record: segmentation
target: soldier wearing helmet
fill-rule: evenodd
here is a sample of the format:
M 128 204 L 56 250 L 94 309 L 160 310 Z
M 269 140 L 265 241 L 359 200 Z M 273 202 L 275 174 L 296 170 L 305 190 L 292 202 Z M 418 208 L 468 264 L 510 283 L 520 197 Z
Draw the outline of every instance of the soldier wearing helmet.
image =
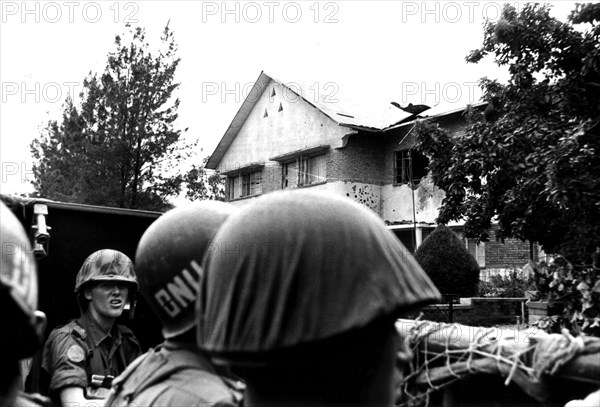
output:
M 91 399 L 102 399 L 107 396 L 111 380 L 125 370 L 130 363 L 141 354 L 140 346 L 132 331 L 128 328 L 114 322 L 128 308 L 133 313 L 138 287 L 137 279 L 132 261 L 121 252 L 110 249 L 103 249 L 95 252 L 87 257 L 76 277 L 75 290 L 81 313 L 79 318 L 53 330 L 45 344 L 42 361 L 42 367 L 49 377 L 49 390 L 51 397 L 65 405 L 85 405 Z
M 37 311 L 38 295 L 38 285 L 36 265 L 29 240 L 22 226 L 17 219 L 4 203 L 0 201 L 0 241 L 1 247 L 0 280 L 0 309 L 2 313 L 0 320 L 0 384 L 0 406 L 7 406 L 20 405 L 33 407 L 39 405 L 26 395 L 18 391 L 21 386 L 20 361 L 26 358 L 32 357 L 41 344 L 41 339 L 45 317 L 43 313 Z
M 198 305 L 198 346 L 213 357 L 214 362 L 229 366 L 247 382 L 246 400 L 248 405 L 276 407 L 291 406 L 392 406 L 394 401 L 393 385 L 397 351 L 401 348 L 394 323 L 399 316 L 439 299 L 439 292 L 413 258 L 377 215 L 366 208 L 344 197 L 307 190 L 295 190 L 267 194 L 255 200 L 225 222 L 213 240 L 214 250 L 209 251 L 204 260 L 204 272 Z
M 105 405 L 117 407 L 126 405 L 147 407 L 156 406 L 236 406 L 241 400 L 243 385 L 225 371 L 215 368 L 207 356 L 196 347 L 196 333 L 195 302 L 203 272 L 200 266 L 205 251 L 209 250 L 210 241 L 220 226 L 237 209 L 230 204 L 214 201 L 204 201 L 171 210 L 159 218 L 146 230 L 139 243 L 136 255 L 136 263 L 141 289 L 147 302 L 162 322 L 165 341 L 138 359 L 120 376 L 113 383 L 113 389 Z

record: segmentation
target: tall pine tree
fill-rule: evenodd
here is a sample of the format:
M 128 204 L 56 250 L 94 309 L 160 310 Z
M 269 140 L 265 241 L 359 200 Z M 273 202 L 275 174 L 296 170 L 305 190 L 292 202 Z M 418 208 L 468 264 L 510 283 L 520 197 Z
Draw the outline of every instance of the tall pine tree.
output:
M 38 195 L 47 198 L 81 203 L 156 210 L 164 210 L 170 206 L 168 199 L 180 193 L 184 175 L 172 173 L 184 155 L 183 150 L 192 146 L 182 146 L 182 131 L 175 128 L 179 99 L 172 97 L 179 84 L 173 79 L 180 60 L 176 55 L 177 49 L 173 34 L 167 25 L 163 32 L 158 50 L 151 49 L 143 28 L 128 29 L 125 35 L 115 37 L 114 49 L 108 56 L 106 67 L 101 74 L 90 73 L 84 81 L 80 104 L 76 105 L 71 99 L 65 102 L 62 121 L 50 121 L 38 140 L 34 140 L 30 147 L 36 162 L 34 166 L 34 186 Z

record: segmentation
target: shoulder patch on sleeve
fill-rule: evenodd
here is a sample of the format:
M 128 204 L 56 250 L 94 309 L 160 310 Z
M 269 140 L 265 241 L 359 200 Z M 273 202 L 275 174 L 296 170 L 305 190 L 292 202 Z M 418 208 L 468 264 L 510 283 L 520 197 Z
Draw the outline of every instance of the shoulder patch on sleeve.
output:
M 78 345 L 73 345 L 68 349 L 67 353 L 67 357 L 71 362 L 78 363 L 83 361 L 85 357 L 85 353 L 82 347 Z

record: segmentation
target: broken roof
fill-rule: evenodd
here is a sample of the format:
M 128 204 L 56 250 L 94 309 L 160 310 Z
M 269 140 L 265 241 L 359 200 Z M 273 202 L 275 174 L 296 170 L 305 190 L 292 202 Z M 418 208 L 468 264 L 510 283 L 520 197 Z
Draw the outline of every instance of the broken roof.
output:
M 297 82 L 283 82 L 266 74 L 263 70 L 254 84 L 210 158 L 206 164 L 206 168 L 216 169 L 227 150 L 244 124 L 255 105 L 266 88 L 272 80 L 285 86 L 309 104 L 324 114 L 340 126 L 366 131 L 379 132 L 405 121 L 416 115 L 405 111 L 389 103 L 383 105 L 375 103 L 360 105 L 354 102 L 341 101 L 330 94 L 317 92 L 317 98 L 308 97 L 308 95 L 315 95 L 315 92 L 309 92 L 310 88 Z
M 355 101 L 340 100 L 335 92 L 313 92 L 311 86 L 297 82 L 284 82 L 273 77 L 262 71 L 226 131 L 213 153 L 206 164 L 206 168 L 215 170 L 247 119 L 250 113 L 270 82 L 274 81 L 284 86 L 310 105 L 324 114 L 338 125 L 357 130 L 372 132 L 384 132 L 404 126 L 414 126 L 416 119 L 438 119 L 463 112 L 467 109 L 469 105 L 456 108 L 456 104 L 439 104 L 416 114 L 409 112 L 402 108 L 396 103 L 385 103 L 370 101 L 359 104 Z M 410 131 L 401 143 L 412 146 L 413 141 L 410 136 Z M 476 108 L 484 106 L 486 102 L 480 102 L 470 105 Z

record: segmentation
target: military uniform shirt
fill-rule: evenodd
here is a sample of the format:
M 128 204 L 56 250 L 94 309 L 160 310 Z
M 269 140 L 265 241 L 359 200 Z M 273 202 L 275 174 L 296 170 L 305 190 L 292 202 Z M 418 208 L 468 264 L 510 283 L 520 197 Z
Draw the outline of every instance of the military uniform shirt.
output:
M 59 391 L 67 387 L 80 387 L 86 389 L 91 383 L 91 375 L 105 375 L 117 376 L 136 358 L 141 354 L 140 346 L 132 331 L 127 327 L 115 324 L 109 334 L 104 334 L 89 315 L 85 314 L 80 319 L 74 320 L 63 326 L 57 328 L 52 331 L 45 345 L 42 358 L 42 367 L 48 374 L 50 379 L 49 390 L 50 394 L 56 396 Z
M 175 406 L 196 407 L 231 407 L 241 405 L 244 385 L 240 382 L 219 376 L 211 363 L 195 346 L 181 343 L 167 342 L 149 351 L 134 362 L 121 376 L 114 380 L 111 394 L 106 402 L 105 407 L 120 407 L 125 405 L 151 407 Z

